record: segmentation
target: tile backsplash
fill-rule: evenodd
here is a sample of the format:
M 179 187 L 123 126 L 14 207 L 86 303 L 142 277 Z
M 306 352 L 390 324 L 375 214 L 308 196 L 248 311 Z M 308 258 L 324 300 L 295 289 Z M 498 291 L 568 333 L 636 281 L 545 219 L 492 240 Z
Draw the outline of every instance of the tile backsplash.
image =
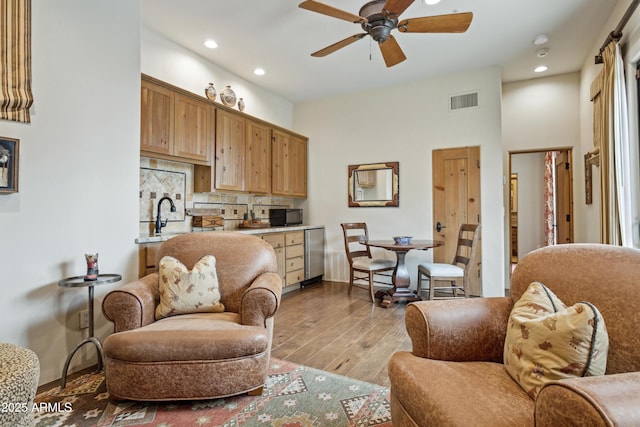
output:
M 189 213 L 196 209 L 197 213 L 224 217 L 224 229 L 237 229 L 245 214 L 249 217 L 252 210 L 257 220 L 268 220 L 269 209 L 275 207 L 293 207 L 293 199 L 284 197 L 217 192 L 211 193 L 193 193 L 193 166 L 189 164 L 141 157 L 140 166 L 140 215 L 139 230 L 141 235 L 147 235 L 153 232 L 158 200 L 166 195 L 172 198 L 176 207 L 176 212 L 171 212 L 169 203 L 163 202 L 161 212 L 162 218 L 168 218 L 167 226 L 163 229 L 163 233 L 171 233 L 191 231 L 191 217 Z
M 179 172 L 155 169 L 140 168 L 140 220 L 145 222 L 154 221 L 157 214 L 157 203 L 161 198 L 166 196 L 172 199 L 176 208 L 176 212 L 170 212 L 170 204 L 165 201 L 161 206 L 161 212 L 162 218 L 167 218 L 171 221 L 184 221 L 185 217 L 186 177 L 186 172 Z

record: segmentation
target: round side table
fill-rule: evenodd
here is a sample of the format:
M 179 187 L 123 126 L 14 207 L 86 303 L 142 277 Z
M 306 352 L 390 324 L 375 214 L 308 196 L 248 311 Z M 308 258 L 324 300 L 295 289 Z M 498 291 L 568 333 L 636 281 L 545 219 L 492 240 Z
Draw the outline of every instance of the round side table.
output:
M 98 357 L 98 369 L 102 370 L 104 363 L 104 354 L 100 340 L 94 336 L 94 286 L 117 282 L 121 280 L 122 276 L 118 274 L 99 274 L 96 280 L 85 280 L 83 276 L 70 277 L 59 281 L 58 285 L 62 287 L 76 288 L 77 287 L 88 287 L 89 319 L 89 336 L 76 345 L 67 358 L 64 365 L 61 378 L 61 389 L 65 389 L 68 368 L 72 358 L 79 348 L 88 343 L 93 343 L 97 349 Z

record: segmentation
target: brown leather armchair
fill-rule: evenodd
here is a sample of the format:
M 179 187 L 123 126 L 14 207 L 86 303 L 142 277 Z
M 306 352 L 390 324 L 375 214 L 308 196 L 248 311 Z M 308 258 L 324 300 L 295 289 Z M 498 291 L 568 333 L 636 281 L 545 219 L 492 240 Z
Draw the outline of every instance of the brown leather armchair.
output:
M 512 277 L 509 297 L 417 302 L 407 305 L 405 321 L 413 346 L 412 352 L 399 352 L 393 355 L 388 366 L 391 388 L 391 409 L 394 426 L 639 426 L 640 420 L 640 251 L 613 246 L 590 244 L 571 244 L 543 248 L 530 253 L 519 262 Z M 544 385 L 535 401 L 509 376 L 502 363 L 507 324 L 512 307 L 533 280 L 542 282 L 568 306 L 581 301 L 589 301 L 597 307 L 604 318 L 609 337 L 609 346 L 606 375 L 555 381 Z
M 277 272 L 276 258 L 272 247 L 258 237 L 235 232 L 220 232 L 187 233 L 166 241 L 159 248 L 156 255 L 156 265 L 166 255 L 177 258 L 190 270 L 203 255 L 215 255 L 221 298 L 226 310 L 222 313 L 196 313 L 171 316 L 156 321 L 154 314 L 160 299 L 158 273 L 153 273 L 111 292 L 104 298 L 102 307 L 105 317 L 114 323 L 114 333 L 104 341 L 106 385 L 112 399 L 151 400 L 209 399 L 248 392 L 260 394 L 265 383 L 272 340 L 274 316 L 280 303 L 282 284 Z

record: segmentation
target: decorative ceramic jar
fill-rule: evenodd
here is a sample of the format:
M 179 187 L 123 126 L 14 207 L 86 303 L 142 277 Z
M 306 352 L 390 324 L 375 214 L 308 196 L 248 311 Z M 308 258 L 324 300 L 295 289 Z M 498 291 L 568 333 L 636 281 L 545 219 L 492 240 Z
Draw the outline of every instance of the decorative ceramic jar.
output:
M 232 90 L 230 85 L 227 85 L 223 91 L 221 93 L 221 100 L 224 105 L 228 107 L 233 107 L 236 103 L 236 95 L 234 91 Z
M 239 98 L 237 105 L 240 112 L 244 111 L 245 107 L 245 102 L 244 104 L 243 98 Z
M 205 93 L 207 98 L 213 101 L 214 100 L 215 100 L 217 93 L 213 83 L 209 83 L 209 86 L 205 88 Z

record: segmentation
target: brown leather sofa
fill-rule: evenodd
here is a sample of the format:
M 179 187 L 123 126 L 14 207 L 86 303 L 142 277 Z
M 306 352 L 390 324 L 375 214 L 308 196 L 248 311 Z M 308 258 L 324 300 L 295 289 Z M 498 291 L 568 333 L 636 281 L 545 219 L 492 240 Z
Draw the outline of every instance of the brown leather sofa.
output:
M 412 352 L 399 352 L 393 355 L 388 366 L 391 388 L 391 412 L 394 426 L 640 426 L 640 296 L 640 251 L 611 246 L 590 244 L 572 244 L 543 248 L 530 253 L 519 262 L 510 281 L 510 297 L 480 298 L 452 301 L 429 301 L 412 303 L 407 306 L 405 321 L 413 346 Z M 589 300 L 603 315 L 609 336 L 609 346 L 606 375 L 562 380 L 544 385 L 535 401 L 510 377 L 503 365 L 503 350 L 509 315 L 512 307 L 533 280 L 542 282 L 567 305 Z
M 102 307 L 105 317 L 114 323 L 114 332 L 104 342 L 106 385 L 112 399 L 153 400 L 209 399 L 248 392 L 260 394 L 265 383 L 272 340 L 274 316 L 280 303 L 282 286 L 273 249 L 260 238 L 240 233 L 219 231 L 194 233 L 177 236 L 163 243 L 156 253 L 156 266 L 165 254 L 177 258 L 190 270 L 203 255 L 215 255 L 222 304 L 226 307 L 224 313 L 196 313 L 171 316 L 156 321 L 154 314 L 160 299 L 158 273 L 153 273 L 111 292 L 104 298 Z

